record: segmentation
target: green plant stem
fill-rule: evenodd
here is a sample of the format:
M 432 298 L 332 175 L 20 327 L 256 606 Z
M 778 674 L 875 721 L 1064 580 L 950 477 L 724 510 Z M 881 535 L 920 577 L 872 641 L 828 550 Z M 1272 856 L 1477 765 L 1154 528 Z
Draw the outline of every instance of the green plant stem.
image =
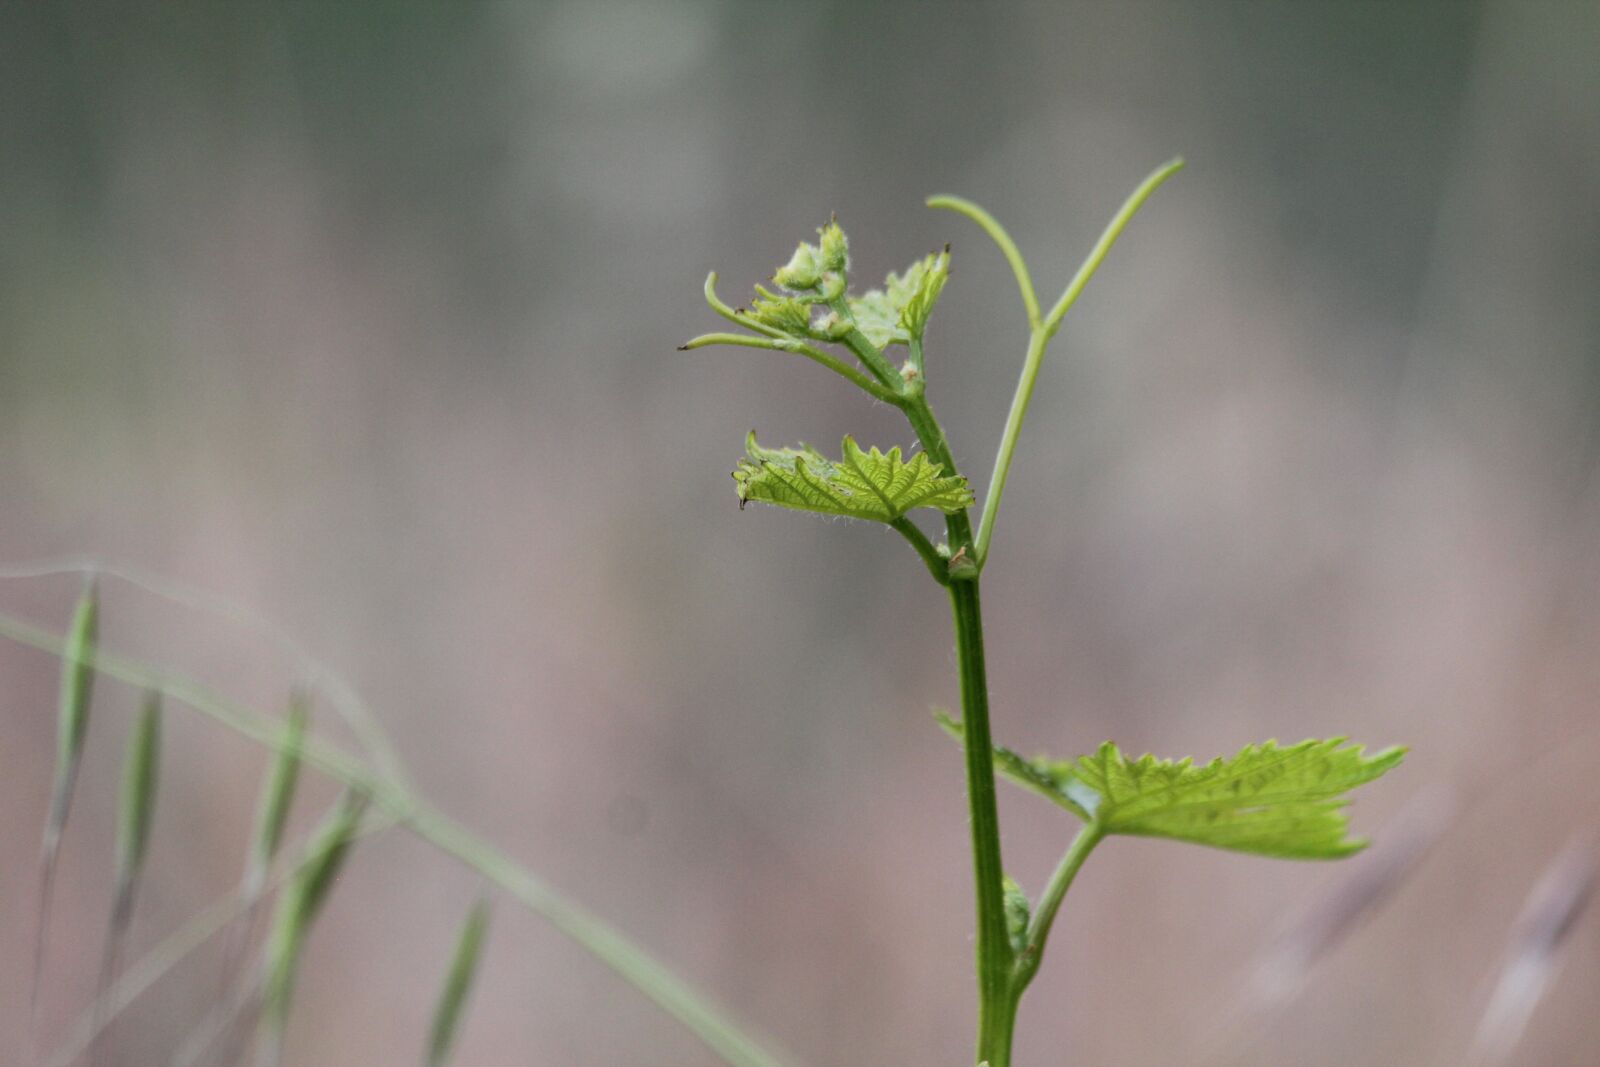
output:
M 677 977 L 643 949 L 596 916 L 566 898 L 505 853 L 445 816 L 419 795 L 377 773 L 341 749 L 312 738 L 302 738 L 296 750 L 306 765 L 365 794 L 398 825 L 471 867 L 602 962 L 691 1031 L 731 1067 L 781 1067 L 785 1063 L 730 1020 L 704 994 Z M 139 688 L 153 690 L 266 747 L 280 752 L 293 744 L 288 727 L 269 717 L 232 702 L 200 683 L 99 648 L 95 665 L 98 673 Z M 0 636 L 60 657 L 67 644 L 62 638 L 23 621 L 0 615 Z
M 831 301 L 828 305 L 843 321 L 851 323 L 851 329 L 840 340 L 884 386 L 897 392 L 904 387 L 903 381 L 883 353 L 854 324 L 854 316 L 843 296 Z
M 975 950 L 979 993 L 977 1061 L 993 1067 L 1008 1067 L 1014 1009 L 1010 1001 L 1012 954 L 1005 917 L 1004 882 L 988 703 L 981 603 L 976 573 L 960 574 L 945 563 L 954 624 L 965 729 L 965 760 L 973 859 L 976 912 Z M 925 452 L 951 476 L 959 473 L 945 433 L 927 401 L 919 377 L 903 394 L 901 405 Z M 945 516 L 952 559 L 971 556 L 971 527 L 966 509 Z
M 920 381 L 897 400 L 929 458 L 943 468 L 943 475 L 958 476 L 959 472 L 945 433 L 920 388 Z M 947 536 L 952 555 L 964 547 L 970 550 L 972 538 L 968 511 L 964 510 L 946 515 Z
M 903 516 L 892 521 L 889 525 L 903 536 L 919 554 L 935 581 L 942 585 L 949 585 L 949 579 L 947 562 L 942 558 L 924 533 L 910 520 Z
M 1023 992 L 1039 969 L 1045 946 L 1057 913 L 1065 895 L 1088 856 L 1104 838 L 1104 831 L 1098 824 L 1090 823 L 1083 826 L 1068 848 L 1040 896 L 1028 925 L 1023 949 L 1016 959 L 1012 985 L 1013 1015 Z
M 977 910 L 976 947 L 979 994 L 977 1060 L 993 1067 L 1008 1067 L 1010 1059 L 1012 954 L 1005 916 L 1002 860 L 988 708 L 983 628 L 977 578 L 952 581 L 949 587 L 955 627 L 965 733 L 965 756 Z
M 1041 320 L 1040 308 L 1029 270 L 1020 250 L 1008 233 L 986 210 L 969 200 L 951 195 L 937 195 L 926 198 L 925 203 L 929 207 L 953 210 L 969 218 L 983 228 L 1001 250 L 1013 271 L 1024 305 L 1030 327 L 1037 327 Z
M 876 398 L 888 402 L 894 402 L 895 396 L 889 390 L 838 359 L 814 347 L 792 339 L 766 339 L 757 336 L 721 332 L 697 336 L 679 347 L 680 352 L 716 345 L 748 347 L 800 355 L 836 373 Z

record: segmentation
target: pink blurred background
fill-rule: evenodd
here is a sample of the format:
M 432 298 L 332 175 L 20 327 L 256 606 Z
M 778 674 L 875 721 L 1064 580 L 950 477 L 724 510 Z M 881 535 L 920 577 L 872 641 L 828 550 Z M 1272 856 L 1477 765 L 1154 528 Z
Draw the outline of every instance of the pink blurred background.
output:
M 759 352 L 673 349 L 718 323 L 699 298 L 708 269 L 737 300 L 834 210 L 851 234 L 860 284 L 952 240 L 955 270 L 929 336 L 929 390 L 971 475 L 987 473 L 1026 338 L 1005 262 L 967 221 L 920 206 L 935 191 L 978 198 L 1012 229 L 1053 297 L 1128 189 L 1152 166 L 1181 151 L 1190 167 L 1151 202 L 1066 323 L 1038 392 L 985 579 L 997 737 L 1066 755 L 1114 737 L 1125 749 L 1210 756 L 1258 739 L 1334 735 L 1413 746 L 1404 768 L 1362 793 L 1353 818 L 1378 846 L 1347 864 L 1284 864 L 1156 842 L 1114 841 L 1085 870 L 1021 1014 L 1019 1064 L 1461 1064 L 1538 875 L 1600 814 L 1600 484 L 1600 212 L 1600 11 L 1580 4 L 683 5 L 605 2 L 563 5 L 11 5 L 0 21 L 0 565 L 87 554 L 170 575 L 270 618 L 364 694 L 426 792 L 814 1065 L 969 1063 L 974 998 L 961 759 L 927 712 L 957 699 L 945 601 L 898 538 L 880 529 L 737 506 L 728 473 L 752 425 L 769 441 L 910 443 L 903 423 L 802 362 Z M 361 844 L 313 940 L 290 1029 L 289 1064 L 414 1063 L 474 875 L 401 834 Z M 460 1064 L 709 1064 L 696 1040 L 533 916 L 500 906 L 459 1054 Z M 134 957 L 238 879 L 264 760 L 260 750 L 177 708 L 170 714 L 152 861 L 129 944 Z M 0 641 L 0 1059 L 24 1062 L 38 845 L 54 753 L 55 662 Z M 40 1025 L 48 1047 L 93 996 L 109 893 L 117 766 L 138 693 L 103 683 L 61 870 Z M 111 582 L 105 587 L 104 644 L 191 674 L 260 709 L 276 710 L 305 666 L 268 639 Z M 1514 1062 L 1588 1064 L 1600 1039 L 1600 922 L 1580 915 Z M 162 1063 L 217 999 L 215 945 L 140 1000 L 117 1027 L 113 1063 Z M 1402 882 L 1263 1002 L 1260 969 L 1409 848 L 1418 812 L 1442 812 L 1443 831 Z M 1073 828 L 1065 814 L 1009 790 L 1002 798 L 1008 866 L 1037 892 Z M 78 581 L 60 577 L 0 582 L 0 611 L 63 629 Z M 304 790 L 297 828 L 334 794 L 320 781 Z

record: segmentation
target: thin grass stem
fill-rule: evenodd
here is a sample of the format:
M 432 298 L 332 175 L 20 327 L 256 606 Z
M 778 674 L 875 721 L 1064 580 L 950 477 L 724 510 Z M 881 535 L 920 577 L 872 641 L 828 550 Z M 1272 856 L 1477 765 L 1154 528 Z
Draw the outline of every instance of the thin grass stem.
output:
M 322 694 L 384 775 L 391 780 L 406 782 L 407 774 L 396 747 L 372 711 L 342 674 L 315 656 L 279 624 L 242 604 L 194 586 L 115 561 L 71 557 L 35 560 L 0 569 L 0 580 L 19 580 L 71 574 L 104 576 L 183 608 L 234 625 L 266 641 L 292 662 L 303 686 Z

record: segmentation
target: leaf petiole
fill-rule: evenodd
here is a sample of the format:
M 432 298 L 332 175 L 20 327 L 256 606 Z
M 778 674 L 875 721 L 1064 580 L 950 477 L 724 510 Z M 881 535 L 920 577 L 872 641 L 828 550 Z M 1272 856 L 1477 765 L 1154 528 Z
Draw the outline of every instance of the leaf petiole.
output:
M 680 352 L 716 345 L 726 345 L 757 348 L 800 355 L 836 373 L 876 398 L 889 403 L 899 403 L 897 395 L 837 358 L 809 345 L 786 336 L 779 335 L 766 337 L 721 332 L 701 335 L 679 346 Z M 753 319 L 749 325 L 755 326 Z

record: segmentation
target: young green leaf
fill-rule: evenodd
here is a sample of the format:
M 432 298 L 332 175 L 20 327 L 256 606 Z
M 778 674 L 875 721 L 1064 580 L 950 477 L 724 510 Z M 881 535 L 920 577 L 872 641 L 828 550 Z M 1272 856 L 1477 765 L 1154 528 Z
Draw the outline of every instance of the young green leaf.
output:
M 920 338 L 928 318 L 948 276 L 948 255 L 942 252 L 929 255 L 911 264 L 903 274 L 889 273 L 883 290 L 873 289 L 846 301 L 856 325 L 867 338 L 880 349 L 896 344 L 906 345 L 914 338 Z
M 1339 858 L 1360 850 L 1367 842 L 1348 836 L 1348 792 L 1384 774 L 1403 759 L 1405 749 L 1396 747 L 1367 756 L 1362 747 L 1338 738 L 1280 746 L 1274 741 L 1244 747 L 1233 758 L 1220 757 L 1203 766 L 1146 755 L 1130 761 L 1109 741 L 1094 754 L 1072 760 L 1026 759 L 997 746 L 995 764 L 1003 775 L 1113 834 L 1161 837 L 1263 856 L 1303 859 Z M 945 717 L 942 721 L 959 739 L 962 727 Z
M 815 289 L 820 285 L 825 267 L 820 250 L 815 246 L 801 242 L 788 263 L 774 271 L 773 279 L 778 285 L 793 291 L 805 291 Z
M 1021 953 L 1027 945 L 1027 932 L 1031 909 L 1031 903 L 1026 893 L 1016 881 L 1008 875 L 1004 879 L 1003 886 L 1007 931 L 1014 952 Z
M 756 322 L 788 337 L 806 339 L 811 337 L 811 305 L 793 297 L 772 294 L 757 286 L 758 294 L 753 301 L 748 317 L 753 317 Z
M 920 340 L 925 332 L 927 323 L 949 277 L 949 246 L 938 255 L 932 267 L 923 271 L 917 288 L 901 310 L 900 324 L 912 340 Z
M 53 883 L 61 839 L 66 827 L 88 725 L 95 670 L 94 665 L 98 626 L 99 605 L 97 583 L 91 574 L 78 601 L 61 658 L 61 680 L 57 722 L 59 738 L 51 799 L 41 848 L 40 885 L 31 1002 L 36 1007 L 47 942 Z
M 464 923 L 431 1026 L 427 1061 L 428 1067 L 442 1067 L 447 1063 L 455 1038 L 466 999 L 475 976 L 487 928 L 489 907 L 487 900 L 479 898 L 469 913 Z
M 941 477 L 943 468 L 919 452 L 906 463 L 898 446 L 885 454 L 875 447 L 864 453 L 850 436 L 843 438 L 843 459 L 836 463 L 807 445 L 797 449 L 766 449 L 758 444 L 753 430 L 747 439 L 747 456 L 733 473 L 741 504 L 752 500 L 788 508 L 893 523 L 915 507 L 931 507 L 950 513 L 970 505 L 974 498 L 963 477 Z

